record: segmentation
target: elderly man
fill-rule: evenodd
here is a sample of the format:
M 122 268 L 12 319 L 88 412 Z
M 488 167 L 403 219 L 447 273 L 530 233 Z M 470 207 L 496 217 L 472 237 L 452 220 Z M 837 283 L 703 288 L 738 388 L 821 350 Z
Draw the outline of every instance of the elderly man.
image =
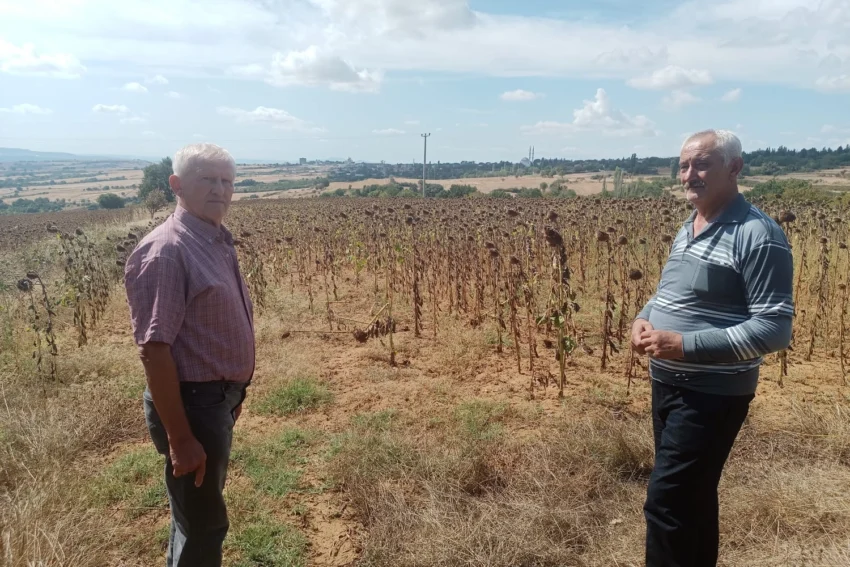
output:
M 255 352 L 252 305 L 238 265 L 231 235 L 221 224 L 229 208 L 234 188 L 235 163 L 229 152 L 212 144 L 195 144 L 179 150 L 173 160 L 174 175 L 168 179 L 179 203 L 174 213 L 139 244 L 126 263 L 125 282 L 134 334 L 147 379 L 144 403 L 147 424 L 156 449 L 166 457 L 165 478 L 171 509 L 171 525 L 167 562 L 169 567 L 209 567 L 222 565 L 222 544 L 229 526 L 223 495 L 233 431 L 254 372 Z
M 771 218 L 747 202 L 738 190 L 737 177 L 743 166 L 741 143 L 731 131 L 711 131 L 696 133 L 685 141 L 680 154 L 680 179 L 695 210 L 676 237 L 656 292 L 632 325 L 632 346 L 638 353 L 650 355 L 655 453 L 655 466 L 650 479 L 644 511 L 647 525 L 646 560 L 647 567 L 699 567 L 716 565 L 719 540 L 718 501 L 717 488 L 726 459 L 754 399 L 762 356 L 787 348 L 792 334 L 792 256 L 784 233 Z

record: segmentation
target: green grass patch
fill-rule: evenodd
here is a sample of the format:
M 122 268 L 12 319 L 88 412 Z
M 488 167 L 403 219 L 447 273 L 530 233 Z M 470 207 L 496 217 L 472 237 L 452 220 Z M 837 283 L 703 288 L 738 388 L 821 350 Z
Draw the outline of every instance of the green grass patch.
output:
M 491 441 L 501 436 L 503 429 L 500 422 L 505 416 L 507 412 L 507 404 L 481 400 L 472 400 L 461 404 L 454 410 L 454 418 L 459 428 L 459 433 L 463 439 L 476 442 L 481 441 Z
M 375 487 L 383 480 L 398 478 L 415 467 L 418 460 L 417 449 L 397 429 L 395 421 L 396 412 L 392 409 L 379 412 L 364 414 L 353 417 L 350 429 L 333 438 L 327 456 L 331 482 L 337 486 L 345 486 L 354 491 L 353 497 L 362 504 L 363 493 L 356 487 Z
M 233 452 L 232 460 L 251 480 L 257 491 L 277 497 L 282 497 L 293 491 L 299 490 L 303 466 L 306 462 L 305 453 L 312 440 L 308 433 L 295 429 L 291 429 L 260 443 L 247 446 Z
M 170 522 L 164 524 L 157 527 L 153 535 L 154 541 L 158 550 L 166 551 L 169 541 L 170 535 Z
M 332 394 L 321 384 L 311 378 L 295 378 L 283 385 L 274 389 L 258 401 L 252 408 L 258 414 L 277 416 L 281 417 L 314 408 L 330 401 Z
M 239 528 L 229 544 L 238 551 L 239 557 L 234 567 L 303 567 L 306 563 L 307 547 L 308 543 L 305 537 L 295 529 L 268 516 L 255 516 L 251 521 Z
M 100 474 L 94 483 L 92 496 L 96 504 L 103 506 L 122 505 L 130 517 L 137 517 L 150 510 L 167 507 L 167 495 L 163 475 L 164 460 L 153 447 L 147 447 L 120 457 Z

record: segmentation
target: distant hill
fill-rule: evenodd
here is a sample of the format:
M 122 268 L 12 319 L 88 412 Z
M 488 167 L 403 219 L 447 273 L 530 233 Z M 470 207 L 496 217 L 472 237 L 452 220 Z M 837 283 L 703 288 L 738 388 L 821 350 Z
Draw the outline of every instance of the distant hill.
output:
M 38 152 L 25 149 L 13 148 L 0 148 L 0 162 L 31 161 L 61 161 L 85 159 L 70 153 L 52 152 Z

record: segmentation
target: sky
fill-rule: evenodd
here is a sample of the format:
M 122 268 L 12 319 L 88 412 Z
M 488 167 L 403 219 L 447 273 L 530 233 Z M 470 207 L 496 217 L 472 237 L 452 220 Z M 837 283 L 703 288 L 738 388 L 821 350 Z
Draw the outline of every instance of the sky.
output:
M 766 147 L 835 147 L 850 144 L 850 0 L 644 0 L 415 0 L 0 0 L 0 146 L 46 151 L 154 157 L 170 155 L 185 144 L 202 141 L 222 144 L 239 160 L 353 159 L 357 161 L 422 162 L 422 133 L 428 133 L 428 161 L 519 161 L 533 144 L 537 157 L 574 159 L 677 154 L 685 135 L 707 128 L 728 128 L 740 135 L 745 151 Z

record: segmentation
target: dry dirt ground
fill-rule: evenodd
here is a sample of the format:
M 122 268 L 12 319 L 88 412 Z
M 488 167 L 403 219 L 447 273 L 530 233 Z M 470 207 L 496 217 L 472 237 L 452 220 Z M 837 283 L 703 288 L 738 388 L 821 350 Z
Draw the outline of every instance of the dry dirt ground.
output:
M 282 287 L 257 321 L 258 367 L 245 410 L 237 428 L 234 450 L 291 429 L 311 432 L 317 439 L 302 457 L 299 489 L 274 502 L 277 517 L 300 530 L 308 538 L 308 565 L 318 567 L 353 566 L 372 541 L 352 496 L 345 487 L 335 486 L 327 455 L 335 441 L 364 416 L 389 415 L 412 438 L 426 438 L 443 428 L 462 404 L 477 403 L 499 408 L 499 423 L 510 441 L 543 439 L 566 424 L 591 419 L 623 423 L 637 429 L 638 453 L 646 457 L 649 439 L 643 430 L 651 396 L 645 372 L 641 372 L 627 393 L 624 355 L 615 356 L 611 368 L 600 372 L 598 357 L 579 351 L 569 363 L 564 398 L 559 398 L 554 379 L 558 371 L 553 352 L 542 344 L 533 381 L 523 352 L 523 369 L 519 372 L 511 347 L 498 354 L 495 329 L 485 326 L 471 330 L 464 319 L 441 318 L 436 334 L 428 321 L 421 337 L 415 339 L 406 309 L 399 314 L 399 332 L 394 336 L 398 365 L 389 365 L 388 341 L 373 339 L 359 345 L 348 331 L 368 320 L 376 305 L 349 280 L 333 310 L 349 323 L 329 333 L 324 304 L 317 300 L 312 314 L 305 294 Z M 798 434 L 791 416 L 816 410 L 828 412 L 850 403 L 847 389 L 841 386 L 835 360 L 823 357 L 809 364 L 792 359 L 791 371 L 782 388 L 778 383 L 778 365 L 771 359 L 763 370 L 763 379 L 742 437 L 768 437 Z M 762 565 L 840 566 L 826 559 L 809 563 L 793 538 L 788 552 L 776 547 L 768 556 L 764 542 L 753 544 L 745 526 L 735 520 L 747 498 L 763 498 L 765 493 L 747 485 L 761 482 L 734 468 L 734 479 L 723 483 L 725 566 Z M 626 496 L 607 511 L 601 536 L 617 547 L 609 552 L 593 552 L 578 565 L 640 565 L 644 480 L 627 482 Z M 327 387 L 332 397 L 327 404 L 282 418 L 260 414 L 256 406 L 282 385 L 302 377 L 314 378 Z M 158 537 L 168 522 L 165 508 L 124 526 L 143 537 L 134 545 L 147 559 L 130 560 L 123 565 L 144 565 L 157 555 Z M 126 309 L 119 303 L 93 343 L 110 346 L 132 357 L 133 348 L 126 321 Z M 833 495 L 837 487 L 850 488 L 850 472 L 838 469 L 816 510 L 832 510 L 834 523 L 848 521 L 850 510 Z M 244 519 L 239 500 L 248 479 L 236 467 L 227 486 L 236 525 Z M 741 442 L 732 459 L 746 463 L 772 459 L 769 445 Z M 776 522 L 777 538 L 801 511 L 784 509 L 757 521 Z M 465 561 L 458 557 L 442 565 L 502 565 L 480 557 Z M 107 463 L 147 443 L 141 438 L 107 456 Z M 579 325 L 589 329 L 598 323 L 590 308 Z M 819 489 L 810 487 L 796 497 L 814 499 Z M 797 491 L 800 478 L 790 480 L 790 491 Z M 428 565 L 411 559 L 403 565 Z M 788 506 L 789 499 L 775 505 Z
M 409 300 L 397 296 L 396 367 L 389 364 L 389 337 L 358 343 L 350 331 L 365 327 L 384 302 L 382 293 L 373 296 L 370 280 L 358 283 L 349 275 L 339 281 L 339 300 L 330 304 L 335 321 L 329 329 L 324 290 L 314 289 L 313 309 L 302 287 L 271 281 L 267 307 L 257 315 L 257 372 L 234 438 L 234 460 L 226 492 L 233 523 L 227 546 L 229 564 L 250 567 L 303 564 L 245 557 L 283 536 L 256 520 L 261 516 L 306 538 L 305 564 L 311 567 L 514 567 L 518 565 L 596 567 L 641 565 L 643 522 L 641 508 L 652 454 L 648 423 L 650 385 L 643 369 L 627 391 L 626 352 L 613 356 L 610 368 L 600 371 L 597 343 L 592 354 L 578 348 L 568 364 L 564 397 L 558 397 L 556 359 L 541 337 L 533 376 L 524 348 L 520 370 L 509 337 L 502 337 L 502 353 L 494 325 L 471 326 L 466 317 L 442 313 L 435 323 L 427 310 L 422 337 L 414 337 Z M 131 338 L 126 303 L 119 285 L 87 346 L 78 350 L 69 320 L 58 320 L 63 388 L 54 413 L 16 403 L 17 387 L 28 377 L 0 372 L 0 439 L 18 439 L 34 453 L 44 450 L 44 469 L 51 471 L 48 480 L 21 481 L 8 504 L 16 525 L 44 550 L 52 547 L 75 559 L 45 564 L 138 567 L 162 564 L 168 515 L 161 492 L 137 499 L 137 486 L 159 477 L 158 459 L 149 478 L 135 459 L 151 453 L 139 405 L 144 380 Z M 817 352 L 811 363 L 792 352 L 789 376 L 780 387 L 776 358 L 767 360 L 757 396 L 722 485 L 722 567 L 845 567 L 850 556 L 850 390 L 842 384 L 835 353 Z M 269 411 L 270 401 L 300 379 L 325 388 L 329 397 L 291 413 Z M 591 337 L 600 324 L 600 312 L 589 297 L 576 322 Z M 107 495 L 79 510 L 77 500 L 90 492 Z M 31 345 L 22 342 L 12 358 L 28 359 Z M 14 473 L 16 463 L 2 462 L 0 476 Z M 252 470 L 253 460 L 272 459 L 270 467 Z M 7 516 L 0 511 L 0 532 Z

